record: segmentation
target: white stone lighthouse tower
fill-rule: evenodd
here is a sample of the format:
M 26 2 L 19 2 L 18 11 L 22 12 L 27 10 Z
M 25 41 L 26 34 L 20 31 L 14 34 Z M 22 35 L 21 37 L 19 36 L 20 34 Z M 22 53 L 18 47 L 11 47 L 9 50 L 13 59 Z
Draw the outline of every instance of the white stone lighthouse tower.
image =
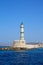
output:
M 24 25 L 25 24 L 21 23 L 20 28 L 20 40 L 24 40 Z
M 26 43 L 24 39 L 24 25 L 25 24 L 21 23 L 20 28 L 20 40 L 15 40 L 13 43 L 13 47 L 16 48 L 26 48 Z

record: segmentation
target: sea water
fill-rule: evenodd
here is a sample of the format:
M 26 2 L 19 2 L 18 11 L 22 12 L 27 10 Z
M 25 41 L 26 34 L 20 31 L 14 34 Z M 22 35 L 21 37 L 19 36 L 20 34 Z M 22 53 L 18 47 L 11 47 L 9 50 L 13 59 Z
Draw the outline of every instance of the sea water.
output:
M 40 49 L 33 49 L 29 50 L 17 51 L 13 51 L 15 50 L 11 51 L 12 50 L 8 51 L 2 51 L 1 49 L 0 54 L 0 65 L 43 65 L 43 48 L 38 48 Z

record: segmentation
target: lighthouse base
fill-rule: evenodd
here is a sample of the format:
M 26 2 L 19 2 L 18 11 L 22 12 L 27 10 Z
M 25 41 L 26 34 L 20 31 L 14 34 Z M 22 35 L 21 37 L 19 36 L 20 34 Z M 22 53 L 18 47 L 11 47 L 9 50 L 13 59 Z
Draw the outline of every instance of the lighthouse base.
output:
M 25 40 L 15 40 L 13 43 L 13 47 L 16 48 L 20 48 L 18 49 L 22 48 L 20 49 L 25 48 L 26 48 L 26 44 Z

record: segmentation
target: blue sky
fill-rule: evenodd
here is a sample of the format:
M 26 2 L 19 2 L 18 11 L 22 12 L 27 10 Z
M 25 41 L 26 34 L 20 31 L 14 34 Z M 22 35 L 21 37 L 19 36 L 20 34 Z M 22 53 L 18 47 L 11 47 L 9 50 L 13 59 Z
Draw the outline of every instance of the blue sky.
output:
M 22 21 L 24 23 L 25 29 L 25 38 L 26 42 L 38 42 L 36 41 L 41 42 L 43 42 L 43 0 L 0 0 L 0 42 L 2 42 L 6 43 L 6 45 L 10 43 L 10 44 L 14 43 L 12 42 L 17 39 L 17 40 L 20 39 L 20 28 L 19 28 Z

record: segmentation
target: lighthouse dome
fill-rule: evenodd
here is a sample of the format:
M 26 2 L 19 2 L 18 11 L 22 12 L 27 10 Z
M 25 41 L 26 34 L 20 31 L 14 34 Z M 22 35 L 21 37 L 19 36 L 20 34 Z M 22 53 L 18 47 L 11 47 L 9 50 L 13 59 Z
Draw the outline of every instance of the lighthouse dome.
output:
M 24 26 L 23 21 L 20 26 L 22 28 L 23 27 L 24 29 Z
M 21 25 L 24 25 L 22 21 Z

